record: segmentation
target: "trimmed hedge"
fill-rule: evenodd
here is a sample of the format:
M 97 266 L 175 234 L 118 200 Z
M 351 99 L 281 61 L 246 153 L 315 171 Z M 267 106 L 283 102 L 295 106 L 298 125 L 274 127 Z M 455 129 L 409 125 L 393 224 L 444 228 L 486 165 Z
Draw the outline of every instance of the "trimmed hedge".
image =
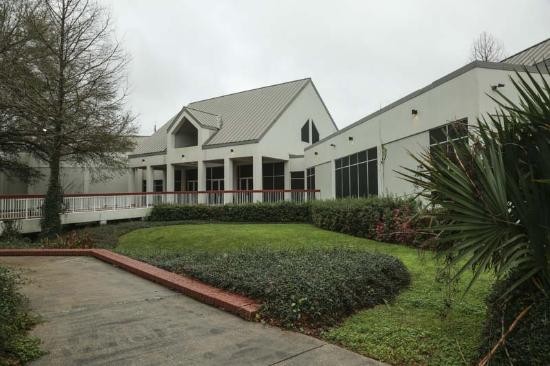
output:
M 509 334 L 504 345 L 499 348 L 491 360 L 489 365 L 509 365 L 526 366 L 530 365 L 539 366 L 550 364 L 550 294 L 544 295 L 541 290 L 532 283 L 528 283 L 510 292 L 510 301 L 504 302 L 501 297 L 511 286 L 517 278 L 513 276 L 509 279 L 496 283 L 492 292 L 487 299 L 487 316 L 482 337 L 482 344 L 479 351 L 479 358 L 484 357 L 498 341 L 521 311 L 528 306 L 532 305 L 526 316 L 519 321 L 515 329 Z
M 324 229 L 385 242 L 420 245 L 424 238 L 419 231 L 419 222 L 416 218 L 419 211 L 419 205 L 415 200 L 390 197 L 371 197 L 367 198 L 333 200 L 325 201 L 315 201 L 311 203 L 311 216 L 313 224 Z
M 224 205 L 216 206 L 196 205 L 190 206 L 168 205 L 160 205 L 153 208 L 150 218 L 153 221 L 169 221 L 192 220 L 238 222 L 310 222 L 309 205 L 305 204 L 289 202 L 281 202 L 279 203 L 256 203 L 241 205 Z
M 190 253 L 167 254 L 142 259 L 167 270 L 188 275 L 223 289 L 243 294 L 264 301 L 259 315 L 265 320 L 288 327 L 304 327 L 317 329 L 336 324 L 345 316 L 361 309 L 390 301 L 405 287 L 410 284 L 410 275 L 403 263 L 397 258 L 383 254 L 351 249 L 318 249 L 277 250 L 258 247 L 218 254 L 199 252 Z
M 28 337 L 27 332 L 36 324 L 37 319 L 30 315 L 27 299 L 17 291 L 18 281 L 18 277 L 12 272 L 6 268 L 0 266 L 0 365 L 16 365 L 22 363 L 26 363 L 39 357 L 44 353 L 39 349 L 40 340 L 35 337 Z

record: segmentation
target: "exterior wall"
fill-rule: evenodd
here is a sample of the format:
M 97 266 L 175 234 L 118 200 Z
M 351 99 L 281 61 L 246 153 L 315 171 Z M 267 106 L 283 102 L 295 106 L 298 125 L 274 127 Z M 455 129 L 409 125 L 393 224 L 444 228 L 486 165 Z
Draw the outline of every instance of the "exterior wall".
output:
M 383 145 L 381 157 L 379 160 L 379 183 L 381 181 L 379 193 L 386 195 L 395 195 L 400 196 L 415 193 L 416 189 L 408 182 L 402 179 L 396 172 L 403 171 L 402 167 L 406 167 L 414 170 L 417 164 L 410 154 L 418 154 L 424 151 L 429 145 L 429 132 L 423 132 L 418 134 L 411 136 Z
M 263 155 L 286 160 L 289 154 L 293 154 L 300 155 L 304 153 L 304 149 L 311 144 L 301 141 L 301 129 L 308 119 L 313 120 L 317 128 L 321 139 L 328 136 L 337 130 L 330 115 L 325 108 L 312 83 L 308 83 L 300 93 L 261 140 L 260 144 L 260 148 Z
M 334 182 L 333 174 L 333 167 L 331 162 L 327 162 L 315 166 L 315 188 L 320 190 L 320 199 L 327 199 L 334 198 L 333 187 L 333 180 Z
M 509 78 L 513 71 L 482 67 L 475 67 L 455 77 L 450 77 L 439 85 L 402 102 L 398 102 L 387 110 L 341 130 L 329 138 L 306 149 L 304 154 L 306 167 L 325 165 L 338 158 L 376 146 L 378 150 L 379 172 L 379 194 L 405 195 L 415 193 L 415 188 L 400 178 L 395 172 L 403 166 L 415 169 L 417 165 L 407 152 L 417 153 L 429 147 L 429 130 L 456 120 L 467 118 L 470 125 L 477 125 L 477 120 L 481 115 L 495 110 L 497 104 L 488 97 L 497 95 L 490 87 L 504 82 L 505 87 L 499 89 L 502 93 L 517 100 L 514 90 Z M 333 187 L 335 178 L 330 176 L 330 183 L 320 182 L 329 175 L 315 177 L 317 185 Z M 419 113 L 413 117 L 411 109 L 416 109 Z

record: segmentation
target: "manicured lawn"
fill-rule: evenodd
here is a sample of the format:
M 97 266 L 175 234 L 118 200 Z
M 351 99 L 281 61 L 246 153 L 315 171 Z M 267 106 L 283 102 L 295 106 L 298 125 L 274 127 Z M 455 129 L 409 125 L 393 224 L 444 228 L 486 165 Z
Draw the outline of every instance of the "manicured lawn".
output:
M 361 311 L 349 317 L 340 325 L 327 330 L 321 336 L 355 351 L 383 361 L 398 365 L 453 365 L 468 364 L 474 354 L 485 313 L 484 299 L 489 290 L 492 279 L 488 276 L 481 278 L 466 295 L 462 297 L 462 291 L 468 279 L 467 275 L 456 287 L 457 295 L 453 296 L 450 311 L 446 311 L 446 285 L 436 279 L 439 265 L 431 253 L 399 245 L 381 243 L 323 230 L 307 224 L 200 224 L 149 228 L 133 231 L 121 237 L 116 250 L 134 257 L 169 256 L 180 253 L 222 255 L 248 248 L 263 248 L 295 250 L 305 248 L 326 248 L 343 247 L 354 250 L 365 250 L 393 255 L 401 260 L 412 274 L 412 284 L 410 289 L 403 291 L 394 302 Z

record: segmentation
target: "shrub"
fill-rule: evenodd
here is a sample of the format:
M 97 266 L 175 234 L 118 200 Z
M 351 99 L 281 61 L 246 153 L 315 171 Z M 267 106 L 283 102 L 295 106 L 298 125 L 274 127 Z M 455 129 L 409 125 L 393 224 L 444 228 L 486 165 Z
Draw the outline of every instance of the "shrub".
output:
M 500 347 L 490 361 L 489 365 L 548 365 L 550 361 L 550 295 L 546 295 L 530 281 L 510 292 L 509 301 L 503 301 L 502 296 L 517 280 L 516 275 L 502 281 L 498 282 L 487 299 L 487 316 L 482 337 L 482 344 L 480 348 L 479 357 L 484 357 L 491 350 L 521 311 L 531 304 L 532 306 L 524 317 L 518 321 L 517 325 L 507 337 L 504 345 Z
M 0 267 L 0 364 L 15 364 L 28 362 L 43 355 L 39 347 L 39 339 L 27 336 L 27 332 L 32 326 L 36 324 L 37 319 L 29 314 L 27 299 L 17 291 L 18 277 L 6 268 Z
M 153 208 L 150 218 L 150 220 L 155 221 L 192 220 L 215 221 L 238 222 L 309 222 L 309 205 L 305 204 L 289 202 L 281 202 L 279 203 L 257 203 L 241 205 L 224 205 L 216 206 L 196 205 L 190 206 L 168 205 L 160 205 Z
M 391 301 L 399 291 L 410 283 L 410 274 L 399 259 L 387 255 L 360 250 L 342 249 L 317 249 L 277 250 L 259 247 L 245 249 L 218 254 L 198 252 L 190 253 L 167 254 L 143 259 L 170 271 L 187 274 L 217 287 L 249 296 L 263 301 L 261 312 L 261 318 L 289 327 L 320 328 L 335 324 L 345 316 L 360 309 Z
M 311 217 L 314 225 L 329 230 L 385 242 L 421 245 L 424 239 L 420 229 L 420 222 L 417 218 L 419 213 L 419 206 L 417 202 L 411 199 L 406 199 L 390 197 L 369 197 L 369 198 L 316 201 L 311 203 Z

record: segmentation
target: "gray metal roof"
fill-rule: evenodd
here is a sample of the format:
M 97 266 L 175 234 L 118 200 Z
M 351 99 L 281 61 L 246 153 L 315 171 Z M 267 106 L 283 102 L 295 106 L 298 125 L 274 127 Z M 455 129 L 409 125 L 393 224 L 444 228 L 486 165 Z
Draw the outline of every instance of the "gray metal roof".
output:
M 309 78 L 293 81 L 222 96 L 188 104 L 188 108 L 195 109 L 221 116 L 222 124 L 221 129 L 206 142 L 205 146 L 225 144 L 256 140 L 260 139 L 263 135 L 310 80 Z
M 179 115 L 185 111 L 191 115 L 202 127 L 219 130 L 202 146 L 209 147 L 214 147 L 218 145 L 236 144 L 251 141 L 256 141 L 260 139 L 299 93 L 311 80 L 307 78 L 288 82 L 235 93 L 190 103 L 152 135 L 141 141 L 131 155 L 146 155 L 166 152 L 167 132 L 170 127 L 177 119 Z
M 506 63 L 527 65 L 532 66 L 540 63 L 545 60 L 550 59 L 550 38 L 517 53 L 505 59 L 500 62 Z

